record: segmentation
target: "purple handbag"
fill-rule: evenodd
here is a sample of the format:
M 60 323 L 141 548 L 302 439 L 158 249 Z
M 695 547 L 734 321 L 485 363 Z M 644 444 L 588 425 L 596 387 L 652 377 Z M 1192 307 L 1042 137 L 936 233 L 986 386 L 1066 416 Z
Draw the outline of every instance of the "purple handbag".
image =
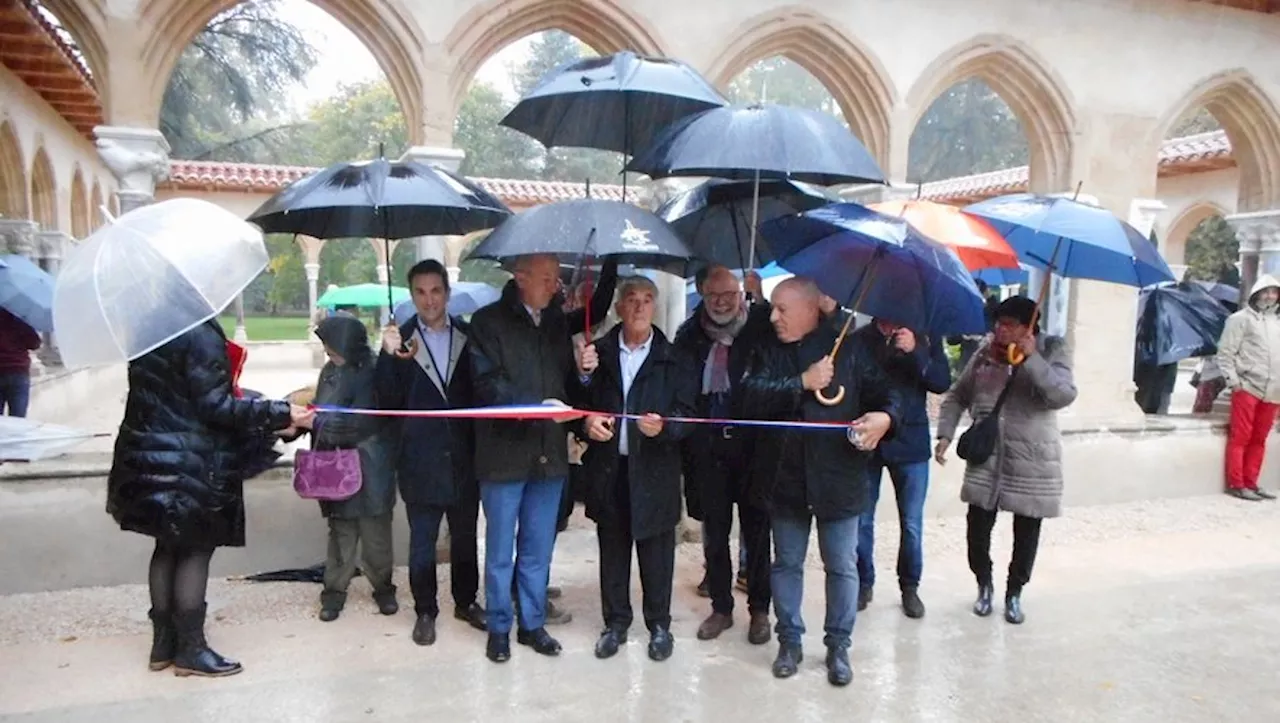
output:
M 295 453 L 294 489 L 301 498 L 324 501 L 344 501 L 358 493 L 362 485 L 362 472 L 358 449 L 316 450 L 300 450 Z

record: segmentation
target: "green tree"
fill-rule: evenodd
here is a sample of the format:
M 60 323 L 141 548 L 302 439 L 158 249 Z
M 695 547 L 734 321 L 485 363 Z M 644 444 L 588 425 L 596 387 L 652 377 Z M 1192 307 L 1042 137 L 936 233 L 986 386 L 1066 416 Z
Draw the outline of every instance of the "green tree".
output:
M 270 259 L 266 272 L 253 283 L 266 287 L 265 308 L 255 308 L 247 305 L 246 311 L 267 312 L 274 315 L 286 311 L 302 311 L 306 309 L 307 301 L 307 285 L 301 249 L 290 234 L 270 234 L 264 237 Z
M 459 110 L 455 123 L 454 145 L 467 153 L 460 170 L 465 176 L 501 178 L 530 179 L 537 177 L 536 166 L 541 165 L 542 147 L 526 135 L 498 124 L 510 108 L 510 104 L 501 92 L 488 83 L 479 81 L 472 84 Z
M 1171 139 L 1215 131 L 1223 129 L 1214 115 L 1205 108 L 1199 108 L 1197 111 L 1181 119 L 1170 131 L 1168 138 Z
M 248 0 L 216 16 L 193 40 L 180 56 L 163 96 L 159 127 L 170 143 L 174 158 L 244 161 L 271 161 L 290 134 L 277 132 L 274 128 L 291 129 L 293 124 L 278 108 L 277 100 L 304 79 L 316 62 L 315 51 L 298 28 L 278 17 L 278 0 Z
M 1239 273 L 1235 265 L 1239 259 L 1239 242 L 1229 224 L 1220 216 L 1215 215 L 1201 222 L 1189 235 L 1186 244 L 1185 257 L 1189 270 L 1189 276 L 1194 279 L 1219 282 L 1234 286 L 1238 285 L 1240 281 Z
M 487 283 L 492 286 L 503 287 L 511 277 L 510 273 L 503 269 L 500 263 L 486 259 L 476 259 L 472 260 L 465 260 L 460 264 L 459 281 Z M 486 236 L 480 236 L 468 243 L 461 257 L 465 259 Z
M 909 143 L 908 182 L 923 183 L 1025 165 L 1029 158 L 1029 146 L 1020 122 L 1003 99 L 981 80 L 971 79 L 952 86 L 930 105 L 912 133 Z
M 733 80 L 728 89 L 727 97 L 735 104 L 749 104 L 766 102 L 826 112 L 845 122 L 842 111 L 832 95 L 820 81 L 802 66 L 783 56 L 775 56 L 757 62 Z
M 408 147 L 408 136 L 404 114 L 388 82 L 382 79 L 341 85 L 333 96 L 311 106 L 307 113 L 307 125 L 296 130 L 292 135 L 287 154 L 290 162 L 303 165 L 324 166 L 336 163 L 376 158 L 381 150 L 385 158 L 399 158 Z

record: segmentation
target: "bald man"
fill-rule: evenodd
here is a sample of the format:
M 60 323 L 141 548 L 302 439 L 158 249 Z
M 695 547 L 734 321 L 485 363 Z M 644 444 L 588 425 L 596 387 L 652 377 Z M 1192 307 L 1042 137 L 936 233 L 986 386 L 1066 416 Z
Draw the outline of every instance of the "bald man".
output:
M 771 320 L 779 343 L 765 349 L 756 359 L 743 385 L 740 413 L 748 418 L 838 423 L 846 426 L 829 430 L 769 428 L 758 433 L 750 495 L 767 501 L 770 511 L 775 554 L 772 572 L 772 587 L 779 651 L 772 668 L 776 678 L 793 677 L 803 657 L 800 640 L 805 631 L 801 615 L 804 564 L 812 523 L 816 519 L 819 547 L 826 574 L 826 617 L 824 627 L 829 683 L 844 687 L 853 679 L 847 653 L 857 612 L 858 580 L 856 557 L 859 517 L 867 506 L 867 466 L 872 450 L 898 426 L 900 400 L 869 350 L 855 338 L 846 339 L 834 361 L 830 356 L 838 331 L 823 321 L 818 288 L 806 278 L 789 278 L 773 291 Z M 820 403 L 814 392 L 840 400 L 830 405 Z
M 476 424 L 476 451 L 475 470 L 486 520 L 485 585 L 489 638 L 486 657 L 497 663 L 510 658 L 509 635 L 515 616 L 511 591 L 514 574 L 519 605 L 518 642 L 548 656 L 558 655 L 562 646 L 546 632 L 547 589 L 559 507 L 568 471 L 568 454 L 565 429 L 550 421 L 479 420 Z M 471 356 L 476 400 L 483 405 L 519 405 L 566 399 L 568 386 L 595 369 L 594 351 L 576 360 L 568 322 L 559 304 L 553 304 L 560 285 L 558 259 L 552 255 L 535 255 L 518 258 L 513 278 L 504 289 L 500 300 L 477 311 L 472 320 Z

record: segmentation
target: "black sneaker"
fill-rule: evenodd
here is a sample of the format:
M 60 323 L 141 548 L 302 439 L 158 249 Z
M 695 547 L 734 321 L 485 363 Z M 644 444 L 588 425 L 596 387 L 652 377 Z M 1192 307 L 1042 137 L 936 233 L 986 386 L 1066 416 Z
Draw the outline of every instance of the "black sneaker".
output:
M 919 619 L 925 616 L 925 607 L 919 596 L 916 588 L 907 588 L 902 591 L 902 606 L 904 614 L 909 618 L 914 619 Z

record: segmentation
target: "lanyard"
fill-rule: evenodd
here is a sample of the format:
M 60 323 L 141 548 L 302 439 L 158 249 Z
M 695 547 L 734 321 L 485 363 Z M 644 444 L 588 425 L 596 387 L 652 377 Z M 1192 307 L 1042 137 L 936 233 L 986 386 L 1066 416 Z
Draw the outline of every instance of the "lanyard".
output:
M 439 376 L 441 384 L 447 388 L 449 381 L 449 370 L 448 365 L 452 357 L 452 350 L 453 338 L 451 325 L 445 327 L 448 334 L 448 352 L 446 358 L 446 365 L 442 367 L 435 358 L 431 350 L 431 346 L 427 342 L 428 330 L 419 318 L 418 323 L 418 329 L 423 341 L 423 346 Z

